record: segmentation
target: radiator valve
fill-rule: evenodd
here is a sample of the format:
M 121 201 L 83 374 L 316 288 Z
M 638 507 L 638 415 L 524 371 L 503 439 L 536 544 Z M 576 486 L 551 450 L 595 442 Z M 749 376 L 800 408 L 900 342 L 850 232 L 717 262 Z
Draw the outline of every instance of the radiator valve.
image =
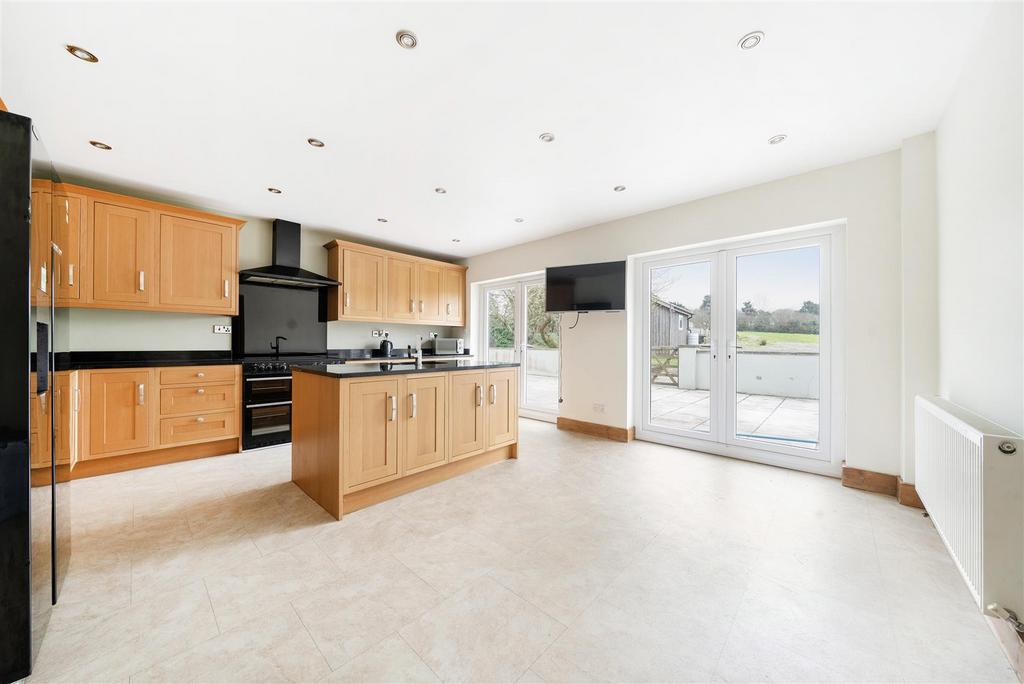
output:
M 1008 622 L 1018 633 L 1024 633 L 1024 625 L 1013 610 L 1006 609 L 997 603 L 991 603 L 986 608 L 986 612 L 993 616 Z

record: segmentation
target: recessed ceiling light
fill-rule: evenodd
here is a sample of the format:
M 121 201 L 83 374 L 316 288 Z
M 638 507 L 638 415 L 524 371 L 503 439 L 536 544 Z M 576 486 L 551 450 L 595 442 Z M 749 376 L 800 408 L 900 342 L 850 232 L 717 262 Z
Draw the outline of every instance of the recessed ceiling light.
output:
M 760 31 L 754 31 L 744 35 L 738 42 L 738 47 L 743 50 L 750 50 L 756 47 L 761 43 L 765 36 L 764 32 Z
M 387 223 L 389 219 L 385 218 L 381 217 L 382 218 L 377 218 L 377 221 L 383 223 Z
M 524 222 L 524 218 L 518 217 L 517 217 L 513 220 L 517 223 L 521 223 Z
M 458 238 L 453 238 L 451 241 L 454 243 L 459 243 L 462 241 Z
M 440 194 L 446 194 L 446 189 L 442 187 L 436 187 L 434 190 L 435 193 Z
M 623 192 L 626 188 L 626 186 L 622 185 L 617 185 L 612 189 L 616 192 Z
M 98 141 L 92 140 L 88 143 L 97 149 L 104 150 L 111 150 L 112 148 L 111 146 L 105 143 Z
M 97 63 L 99 60 L 93 53 L 78 46 L 69 44 L 65 46 L 66 51 L 78 59 L 92 63 Z
M 540 140 L 547 143 L 553 142 L 555 138 L 553 134 L 549 132 L 545 132 L 539 135 Z
M 781 143 L 788 139 L 786 134 L 779 134 L 769 138 L 768 143 L 771 145 L 776 145 Z
M 307 141 L 308 144 L 316 148 L 321 148 L 325 147 L 325 143 L 319 139 L 313 138 L 308 138 Z
M 273 194 L 282 194 L 282 190 L 279 189 L 274 187 L 269 187 L 268 186 L 267 191 Z
M 409 49 L 415 48 L 418 44 L 417 36 L 413 32 L 406 30 L 401 30 L 397 32 L 395 37 L 397 42 L 402 48 Z

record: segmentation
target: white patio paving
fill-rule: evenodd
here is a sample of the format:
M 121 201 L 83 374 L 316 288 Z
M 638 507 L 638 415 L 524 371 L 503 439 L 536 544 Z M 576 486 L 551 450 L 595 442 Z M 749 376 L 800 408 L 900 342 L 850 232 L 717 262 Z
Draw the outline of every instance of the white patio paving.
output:
M 738 394 L 737 399 L 737 434 L 799 447 L 814 448 L 818 439 L 818 400 L 753 394 Z M 708 390 L 686 390 L 670 385 L 656 384 L 651 386 L 651 422 L 658 426 L 708 432 L 710 425 L 710 394 Z M 526 407 L 557 412 L 558 404 L 558 381 L 556 377 L 528 374 L 526 385 Z

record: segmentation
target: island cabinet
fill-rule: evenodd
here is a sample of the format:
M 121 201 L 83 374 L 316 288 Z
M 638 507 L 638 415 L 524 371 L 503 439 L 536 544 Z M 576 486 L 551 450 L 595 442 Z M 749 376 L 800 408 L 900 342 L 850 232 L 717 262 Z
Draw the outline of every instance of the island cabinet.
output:
M 443 480 L 517 454 L 516 368 L 434 371 L 411 368 L 381 372 L 349 366 L 336 372 L 295 369 L 293 376 L 292 481 L 339 520 L 343 514 Z
M 465 304 L 466 270 L 463 266 L 335 239 L 323 246 L 328 250 L 328 276 L 342 283 L 337 287 L 327 289 L 328 320 L 380 321 L 394 323 L 418 323 L 454 326 L 465 326 Z

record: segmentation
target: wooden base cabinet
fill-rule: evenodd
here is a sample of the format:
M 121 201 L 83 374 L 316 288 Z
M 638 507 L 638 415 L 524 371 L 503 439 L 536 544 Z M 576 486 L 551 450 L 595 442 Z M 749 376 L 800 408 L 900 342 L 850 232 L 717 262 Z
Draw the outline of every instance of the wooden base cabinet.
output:
M 448 463 L 447 434 L 448 401 L 447 380 L 444 375 L 434 375 L 426 376 L 412 375 L 406 380 L 405 404 L 402 408 L 407 411 L 404 432 L 404 441 L 402 445 L 402 475 L 416 473 Z
M 343 403 L 349 409 L 344 413 L 345 431 L 345 452 L 344 487 L 347 492 L 399 475 L 399 422 L 398 399 L 401 383 L 399 379 L 384 379 L 348 383 L 347 398 Z
M 490 449 L 516 442 L 518 421 L 517 368 L 496 370 L 488 370 L 486 375 L 487 389 L 487 447 Z
M 483 371 L 452 372 L 449 379 L 450 413 L 450 447 L 451 461 L 468 457 L 484 451 L 487 445 L 486 422 L 486 409 L 484 401 L 484 389 L 487 374 Z
M 86 400 L 89 432 L 87 458 L 94 458 L 150 449 L 154 441 L 154 419 L 153 402 L 155 398 L 154 373 L 151 369 L 129 369 L 121 370 L 88 371 Z

